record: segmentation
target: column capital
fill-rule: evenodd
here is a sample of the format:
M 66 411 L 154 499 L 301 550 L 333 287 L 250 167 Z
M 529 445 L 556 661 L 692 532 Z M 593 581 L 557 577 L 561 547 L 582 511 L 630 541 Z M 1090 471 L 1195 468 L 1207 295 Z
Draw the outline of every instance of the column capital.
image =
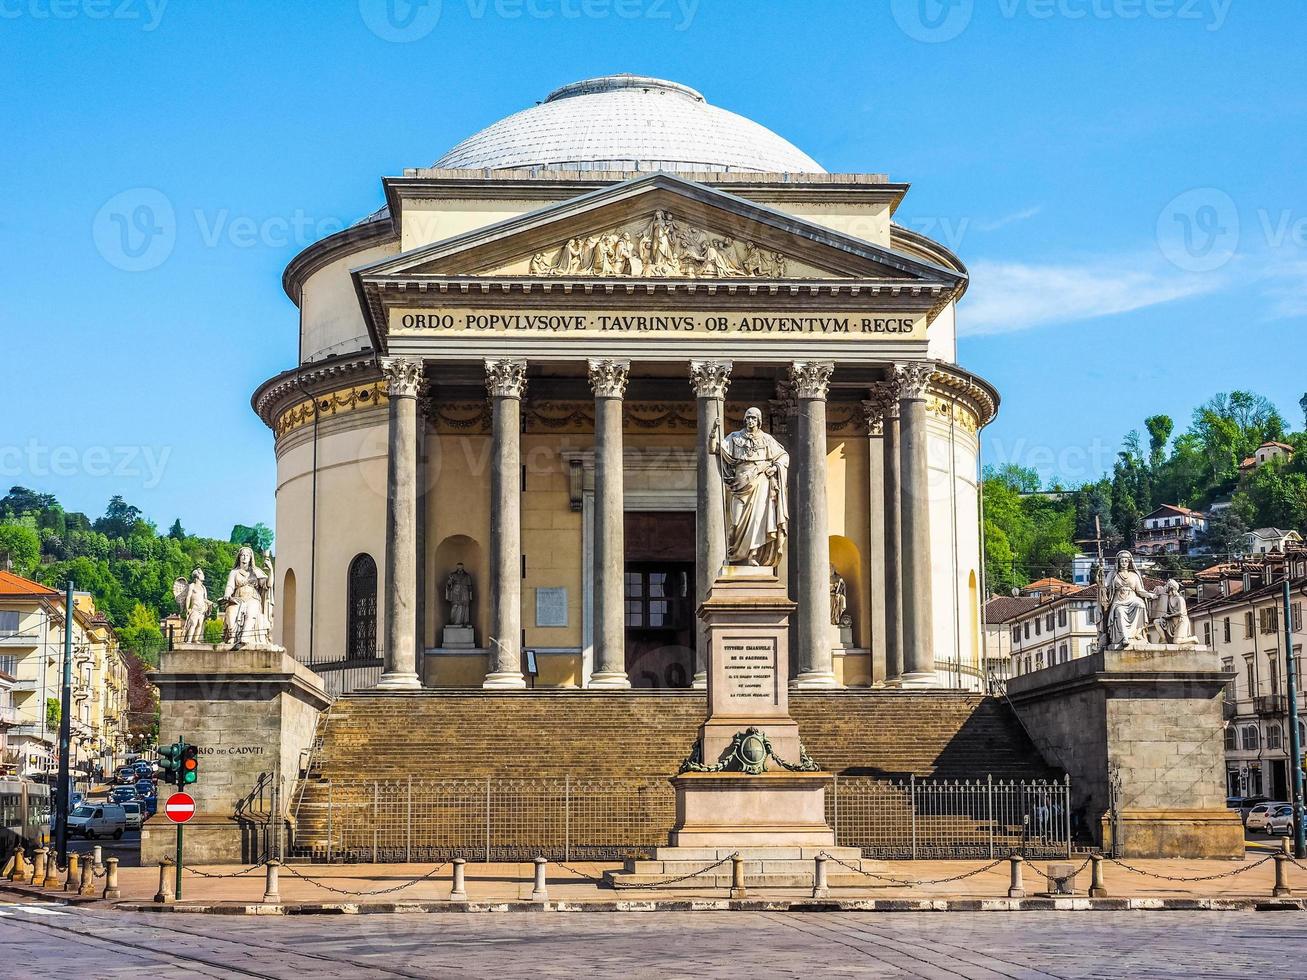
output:
M 897 362 L 894 366 L 894 380 L 898 387 L 898 398 L 906 400 L 923 399 L 928 384 L 935 370 L 935 361 Z
M 875 437 L 883 435 L 883 431 L 885 416 L 885 407 L 879 400 L 867 399 L 861 402 L 863 417 L 869 435 Z
M 499 359 L 485 358 L 487 391 L 493 397 L 520 399 L 524 393 L 526 385 L 526 369 L 527 363 L 525 359 Z
M 622 398 L 627 388 L 630 364 L 629 360 L 609 359 L 588 359 L 588 375 L 590 384 L 596 397 Z
M 828 394 L 829 382 L 835 364 L 831 361 L 794 361 L 789 368 L 790 380 L 799 399 L 816 399 L 825 400 Z
M 885 422 L 891 422 L 898 417 L 898 387 L 895 381 L 886 381 L 873 384 L 868 389 L 868 397 L 861 402 L 864 414 L 864 421 L 872 435 L 882 435 Z
M 380 359 L 379 364 L 383 377 L 387 385 L 389 398 L 408 397 L 416 397 L 421 387 L 424 378 L 423 363 L 420 359 L 399 357 Z
M 690 365 L 690 381 L 697 397 L 723 399 L 730 382 L 733 362 L 728 360 L 691 360 Z

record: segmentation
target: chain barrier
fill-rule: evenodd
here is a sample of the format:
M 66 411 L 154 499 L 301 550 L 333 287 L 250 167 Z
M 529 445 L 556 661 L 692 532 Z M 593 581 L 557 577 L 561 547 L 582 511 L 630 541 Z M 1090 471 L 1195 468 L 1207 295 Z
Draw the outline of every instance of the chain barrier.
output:
M 1129 871 L 1139 875 L 1169 882 L 1195 882 L 1222 879 L 1239 875 L 1252 870 L 1274 859 L 1276 855 L 1272 854 L 1251 864 L 1216 874 L 1192 877 L 1171 876 L 1145 870 L 1131 865 L 1116 858 L 1104 856 L 1104 859 Z
M 213 873 L 201 871 L 195 868 L 183 865 L 183 872 L 195 875 L 203 878 L 220 879 L 240 877 L 248 874 L 257 869 L 261 869 L 266 866 L 264 862 L 260 862 L 237 872 L 227 873 Z
M 618 889 L 652 889 L 678 883 L 704 874 L 732 860 L 735 855 L 730 855 L 704 867 L 686 874 L 654 882 L 642 883 L 633 883 L 613 882 L 613 888 Z
M 577 876 L 599 885 L 604 885 L 604 879 L 600 876 L 595 876 L 577 869 L 562 861 L 552 861 L 551 863 Z
M 906 886 L 918 886 L 944 884 L 962 880 L 978 875 L 994 868 L 1006 862 L 1009 858 L 1000 858 L 978 868 L 956 875 L 940 879 L 926 880 L 905 880 L 866 871 L 850 864 L 832 855 L 822 852 L 824 857 L 856 873 L 867 877 L 889 882 L 895 885 Z
M 281 870 L 295 877 L 331 892 L 344 895 L 357 896 L 368 896 L 389 894 L 408 888 L 423 881 L 429 880 L 449 865 L 448 861 L 437 866 L 422 876 L 408 881 L 400 885 L 369 891 L 358 891 L 339 888 L 325 884 L 322 880 L 301 874 L 292 865 L 282 865 Z

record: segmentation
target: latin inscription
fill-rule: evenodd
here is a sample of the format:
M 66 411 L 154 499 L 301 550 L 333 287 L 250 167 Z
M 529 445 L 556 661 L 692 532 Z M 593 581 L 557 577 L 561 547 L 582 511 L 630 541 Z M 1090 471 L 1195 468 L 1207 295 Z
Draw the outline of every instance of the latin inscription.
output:
M 869 315 L 865 314 L 840 314 L 801 316 L 773 314 L 638 313 L 560 312 L 501 312 L 468 310 L 422 311 L 390 310 L 390 331 L 419 334 L 466 335 L 521 335 L 558 334 L 582 337 L 655 334 L 742 335 L 754 336 L 797 335 L 869 339 L 877 336 L 918 338 L 925 337 L 925 320 L 922 314 Z
M 723 639 L 721 647 L 724 679 L 730 699 L 755 704 L 764 703 L 777 704 L 776 648 L 774 639 L 768 638 L 732 637 Z
M 535 617 L 537 627 L 566 627 L 568 623 L 568 593 L 566 587 L 537 587 L 535 591 L 536 608 Z

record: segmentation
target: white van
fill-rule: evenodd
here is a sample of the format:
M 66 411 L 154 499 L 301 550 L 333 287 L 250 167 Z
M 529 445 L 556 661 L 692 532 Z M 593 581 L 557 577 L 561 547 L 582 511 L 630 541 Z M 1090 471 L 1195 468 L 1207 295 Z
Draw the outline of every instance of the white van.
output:
M 138 830 L 142 829 L 144 819 L 143 806 L 141 802 L 130 801 L 120 804 L 124 811 L 125 815 L 127 829 L 132 830 Z
M 127 828 L 127 818 L 123 807 L 119 804 L 105 803 L 83 803 L 74 810 L 68 819 L 68 830 L 71 835 L 84 836 L 87 840 L 111 835 L 114 839 L 121 839 Z

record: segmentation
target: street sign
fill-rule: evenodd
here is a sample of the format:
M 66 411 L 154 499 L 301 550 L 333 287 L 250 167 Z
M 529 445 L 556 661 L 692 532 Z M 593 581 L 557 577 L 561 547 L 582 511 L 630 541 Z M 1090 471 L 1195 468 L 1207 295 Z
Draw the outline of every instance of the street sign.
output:
M 195 815 L 195 801 L 188 793 L 179 792 L 170 795 L 166 801 L 164 807 L 165 814 L 170 821 L 179 824 L 189 821 Z

